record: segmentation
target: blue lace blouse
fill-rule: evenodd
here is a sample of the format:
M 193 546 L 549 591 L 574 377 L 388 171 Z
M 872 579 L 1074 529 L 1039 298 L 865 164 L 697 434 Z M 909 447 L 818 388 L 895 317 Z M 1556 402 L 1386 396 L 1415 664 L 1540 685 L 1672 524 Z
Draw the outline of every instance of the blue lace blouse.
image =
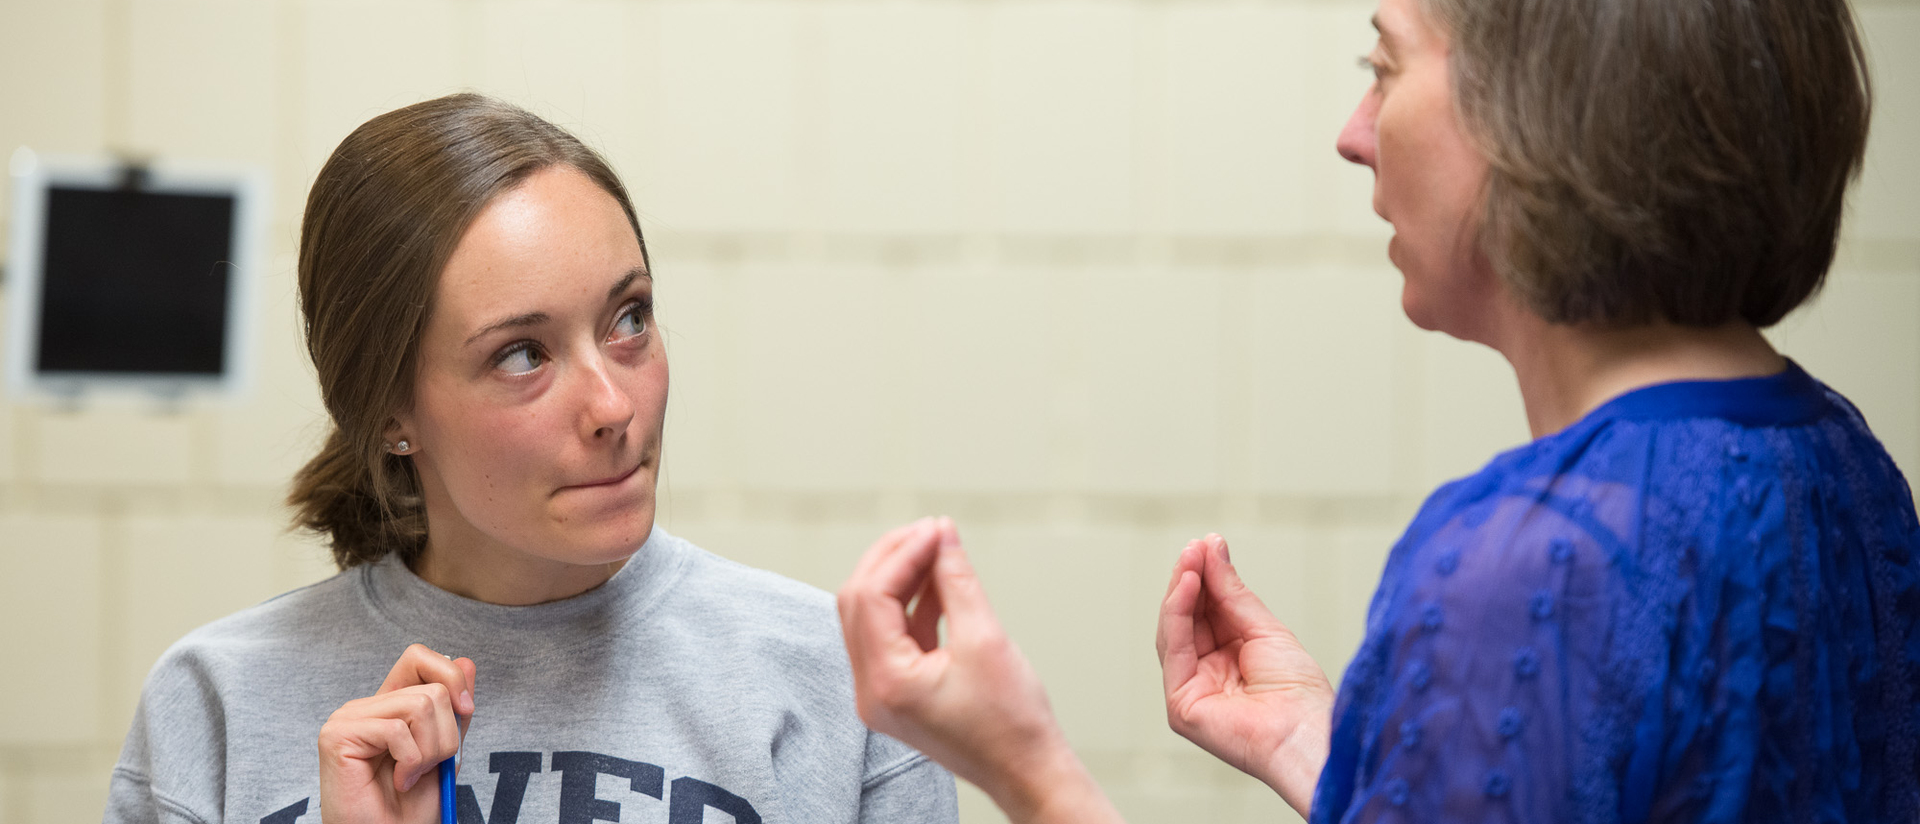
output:
M 1920 532 L 1909 487 L 1854 407 L 1791 363 L 1780 375 L 1743 380 L 1662 384 L 1620 396 L 1565 430 L 1499 456 L 1477 474 L 1438 489 L 1394 548 L 1369 611 L 1365 641 L 1348 670 L 1334 712 L 1331 752 L 1310 811 L 1312 822 L 1920 822 Z

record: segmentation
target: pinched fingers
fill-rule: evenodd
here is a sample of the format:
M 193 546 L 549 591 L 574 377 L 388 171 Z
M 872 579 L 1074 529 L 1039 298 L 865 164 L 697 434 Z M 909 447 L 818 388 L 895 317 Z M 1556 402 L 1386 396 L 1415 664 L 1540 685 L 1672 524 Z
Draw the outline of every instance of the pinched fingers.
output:
M 1170 638 L 1169 633 L 1175 613 L 1184 619 L 1178 633 L 1184 646 L 1191 646 L 1196 657 L 1202 658 L 1214 651 L 1220 644 L 1214 633 L 1211 599 L 1214 595 L 1207 586 L 1205 573 L 1210 541 L 1217 539 L 1218 535 L 1210 534 L 1205 538 L 1191 540 L 1177 558 L 1162 605 L 1159 626 L 1156 633 L 1156 648 L 1164 664 Z M 1189 580 L 1193 581 L 1191 593 L 1176 600 L 1176 593 Z M 1177 607 L 1177 612 L 1169 613 L 1172 607 Z
M 956 528 L 951 520 L 943 518 L 937 525 L 938 551 L 932 570 L 933 585 L 947 614 L 950 634 L 956 643 L 1000 639 L 1005 634 L 986 597 L 985 591 L 959 539 Z
M 890 530 L 877 539 L 860 558 L 849 578 L 849 583 L 867 580 L 871 575 L 872 570 L 900 550 L 901 546 L 912 536 L 931 528 L 933 518 L 924 517 Z
M 1156 634 L 1156 651 L 1164 658 L 1167 642 L 1166 625 L 1168 618 L 1168 606 L 1173 600 L 1175 593 L 1190 572 L 1199 576 L 1203 568 L 1204 560 L 1204 542 L 1200 539 L 1190 540 L 1177 556 L 1163 599 L 1160 616 L 1160 622 Z M 1191 618 L 1192 608 L 1188 607 L 1184 611 Z
M 909 634 L 907 606 L 925 587 L 937 542 L 932 519 L 923 519 L 884 537 L 874 545 L 855 572 L 842 586 L 837 599 L 850 648 L 857 644 L 876 651 L 894 648 Z
M 1205 542 L 1205 552 L 1202 574 L 1205 596 L 1202 613 L 1215 629 L 1235 638 L 1251 638 L 1284 631 L 1283 625 L 1239 576 L 1231 562 L 1225 540 L 1217 535 L 1209 535 Z
M 1186 571 L 1200 572 L 1203 567 L 1206 549 L 1205 539 L 1193 539 L 1178 554 L 1164 597 L 1171 595 Z
M 920 547 L 920 543 L 909 539 L 925 535 L 931 528 L 932 518 L 923 518 L 887 532 L 874 542 L 858 561 L 853 571 L 837 593 L 836 604 L 849 644 L 854 642 L 852 631 L 855 622 L 855 613 L 864 601 L 873 599 L 898 601 L 903 610 L 920 584 L 914 581 L 904 593 L 898 591 L 902 582 L 898 580 L 898 557 L 904 548 L 909 550 Z
M 876 542 L 838 593 L 837 601 L 856 688 L 857 706 L 863 719 L 876 728 L 891 731 L 894 708 L 918 691 L 919 661 L 931 647 L 921 644 L 921 636 L 933 637 L 933 632 L 917 628 L 908 613 L 908 603 L 926 589 L 937 542 L 932 519 L 924 519 L 889 533 Z M 938 621 L 938 602 L 923 598 L 916 614 L 920 622 Z
M 930 575 L 922 584 L 908 618 L 908 631 L 923 652 L 931 651 L 939 646 L 938 626 L 943 613 L 943 606 L 935 579 Z
M 1197 674 L 1199 658 L 1203 655 L 1196 642 L 1196 612 L 1199 608 L 1202 586 L 1200 576 L 1192 570 L 1181 570 L 1161 607 L 1156 642 L 1163 673 L 1163 688 L 1169 696 Z

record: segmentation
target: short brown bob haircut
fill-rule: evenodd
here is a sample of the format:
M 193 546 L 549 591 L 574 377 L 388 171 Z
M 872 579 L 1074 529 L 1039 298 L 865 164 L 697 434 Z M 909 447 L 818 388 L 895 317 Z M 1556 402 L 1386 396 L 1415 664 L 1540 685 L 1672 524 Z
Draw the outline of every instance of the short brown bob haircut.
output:
M 394 415 L 412 404 L 420 338 L 432 310 L 432 297 L 442 270 L 469 225 L 488 204 L 542 169 L 561 165 L 580 171 L 617 201 L 640 239 L 639 225 L 627 193 L 605 160 L 569 133 L 516 106 L 476 94 L 457 94 L 415 104 L 376 117 L 351 132 L 325 163 L 311 189 L 304 214 L 298 262 L 298 283 L 307 345 L 333 427 L 321 451 L 297 473 L 288 499 L 297 525 L 327 536 L 340 569 L 375 561 L 394 551 L 411 563 L 424 546 L 427 530 L 419 483 L 409 459 L 391 454 L 383 440 Z
M 1871 88 L 1859 36 L 1847 0 L 1421 0 L 1429 17 L 1451 36 L 1450 66 L 1458 114 L 1490 164 L 1480 242 L 1496 271 L 1525 303 L 1549 322 L 1620 327 L 1660 322 L 1707 328 L 1741 320 L 1760 328 L 1774 324 L 1818 290 L 1833 259 L 1847 185 L 1860 170 L 1870 118 Z

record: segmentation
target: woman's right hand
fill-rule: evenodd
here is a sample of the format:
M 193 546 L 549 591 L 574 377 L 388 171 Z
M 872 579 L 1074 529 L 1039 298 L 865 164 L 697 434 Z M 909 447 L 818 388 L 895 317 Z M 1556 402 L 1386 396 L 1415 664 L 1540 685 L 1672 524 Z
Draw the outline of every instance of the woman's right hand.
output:
M 466 721 L 474 711 L 475 664 L 467 658 L 452 660 L 417 643 L 402 654 L 375 695 L 350 701 L 332 714 L 319 733 L 321 818 L 329 824 L 430 824 L 437 821 L 440 802 L 436 771 L 438 764 L 458 752 Z
M 1237 768 L 1267 783 L 1304 817 L 1308 816 L 1312 795 L 1328 754 L 1334 693 L 1323 671 L 1293 635 L 1240 579 L 1230 561 L 1225 540 L 1216 534 L 1190 543 L 1180 554 L 1162 607 L 1157 637 L 1169 722 L 1177 733 Z
M 927 519 L 890 532 L 875 543 L 839 592 L 838 605 L 853 671 L 859 715 L 871 728 L 904 741 L 986 791 L 1014 824 L 1120 822 L 1119 816 L 1066 743 L 1036 673 L 999 624 L 960 543 L 951 519 Z M 944 645 L 937 627 L 944 613 L 949 622 Z

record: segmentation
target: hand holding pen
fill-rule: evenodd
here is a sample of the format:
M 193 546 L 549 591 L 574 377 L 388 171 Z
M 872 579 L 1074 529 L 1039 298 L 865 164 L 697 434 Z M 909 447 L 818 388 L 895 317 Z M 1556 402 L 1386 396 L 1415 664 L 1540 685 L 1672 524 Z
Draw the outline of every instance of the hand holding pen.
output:
M 332 714 L 319 733 L 321 814 L 327 824 L 429 824 L 452 809 L 451 794 L 442 788 L 451 783 L 451 768 L 438 780 L 432 780 L 439 765 L 457 755 L 465 728 L 474 710 L 475 665 L 468 658 L 450 659 L 418 643 L 405 650 L 375 695 L 350 701 Z

